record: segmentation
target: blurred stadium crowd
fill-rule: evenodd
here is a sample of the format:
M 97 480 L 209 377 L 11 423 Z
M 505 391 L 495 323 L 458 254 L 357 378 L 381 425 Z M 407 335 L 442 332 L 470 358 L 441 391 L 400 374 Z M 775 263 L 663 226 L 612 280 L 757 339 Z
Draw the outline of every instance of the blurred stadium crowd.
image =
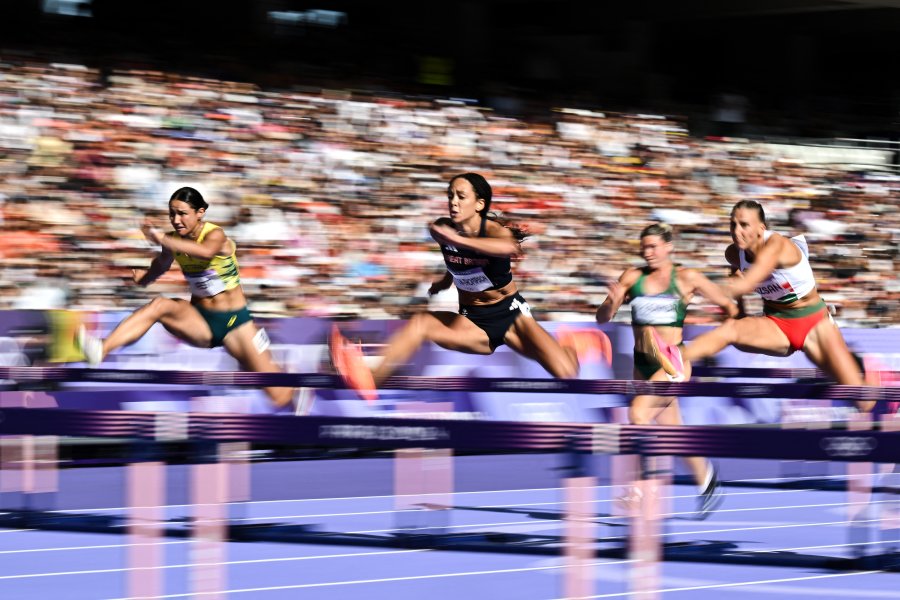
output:
M 442 269 L 441 256 L 427 232 L 427 223 L 446 212 L 446 182 L 452 174 L 473 170 L 484 174 L 495 187 L 494 209 L 531 232 L 515 271 L 521 290 L 543 318 L 589 319 L 606 294 L 606 285 L 628 266 L 642 263 L 637 254 L 639 230 L 661 219 L 675 224 L 677 261 L 714 277 L 724 277 L 729 210 L 739 198 L 761 200 L 775 231 L 807 234 L 821 291 L 844 326 L 890 326 L 900 322 L 900 282 L 897 277 L 900 218 L 896 208 L 900 179 L 886 159 L 851 168 L 799 158 L 786 146 L 731 139 L 692 138 L 686 123 L 674 117 L 557 108 L 528 118 L 506 116 L 469 101 L 320 88 L 281 90 L 160 71 L 134 70 L 100 73 L 93 68 L 6 55 L 0 63 L 0 309 L 69 308 L 95 310 L 133 308 L 157 293 L 186 297 L 187 288 L 176 270 L 146 291 L 131 284 L 131 268 L 146 268 L 153 251 L 138 229 L 145 216 L 165 227 L 168 195 L 185 184 L 199 188 L 211 205 L 206 220 L 222 225 L 237 242 L 243 281 L 255 314 L 377 319 L 402 318 L 425 304 L 424 291 Z

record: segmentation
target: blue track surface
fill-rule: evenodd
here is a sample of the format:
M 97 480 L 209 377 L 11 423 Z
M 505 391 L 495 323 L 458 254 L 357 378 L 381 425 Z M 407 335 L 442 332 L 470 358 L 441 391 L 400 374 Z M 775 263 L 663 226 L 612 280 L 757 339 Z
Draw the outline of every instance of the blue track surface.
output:
M 309 497 L 293 500 L 273 496 L 242 505 L 231 516 L 240 523 L 294 523 L 324 534 L 314 543 L 231 542 L 223 546 L 227 596 L 253 598 L 339 598 L 545 600 L 563 597 L 564 560 L 558 556 L 511 551 L 472 552 L 395 548 L 376 543 L 392 539 L 396 524 L 395 498 L 388 493 L 362 493 L 366 464 L 378 471 L 378 461 L 362 462 L 356 495 L 331 494 L 330 498 Z M 705 521 L 693 521 L 694 491 L 691 485 L 669 486 L 670 507 L 662 538 L 672 548 L 683 541 L 712 544 L 711 556 L 736 551 L 765 557 L 780 556 L 848 557 L 854 550 L 883 548 L 881 539 L 850 538 L 848 492 L 817 489 L 780 489 L 767 482 L 736 481 L 726 487 L 728 495 L 721 509 Z M 127 538 L 119 533 L 77 533 L 0 529 L 0 598 L 7 600 L 22 598 L 96 599 L 128 597 Z M 896 598 L 900 583 L 900 573 L 838 570 L 793 566 L 726 564 L 721 561 L 671 561 L 663 563 L 661 587 L 666 598 L 717 598 L 765 594 L 769 598 Z M 450 533 L 497 533 L 551 540 L 562 532 L 563 490 L 540 485 L 528 489 L 493 490 L 471 485 L 453 495 L 453 509 L 444 513 Z M 68 509 L 102 509 L 103 514 L 122 514 L 120 498 L 114 491 L 121 468 L 64 470 L 62 507 Z M 170 537 L 162 539 L 164 598 L 190 597 L 193 541 Z M 620 548 L 626 530 L 614 500 L 619 489 L 604 485 L 594 488 L 597 550 Z M 597 558 L 592 568 L 594 597 L 627 597 L 632 563 L 616 558 Z M 894 502 L 894 495 L 876 494 L 862 516 L 875 522 Z M 176 519 L 190 514 L 182 499 L 170 492 L 166 517 Z M 353 544 L 330 544 L 325 531 L 356 535 Z M 170 488 L 184 490 L 178 472 L 186 467 L 171 467 Z M 342 461 L 320 461 L 335 472 Z M 285 478 L 280 484 L 288 488 L 304 484 Z M 101 484 L 113 492 L 97 496 Z M 478 457 L 484 465 L 500 458 Z M 370 535 L 371 547 L 358 539 Z M 339 482 L 330 487 L 344 491 Z

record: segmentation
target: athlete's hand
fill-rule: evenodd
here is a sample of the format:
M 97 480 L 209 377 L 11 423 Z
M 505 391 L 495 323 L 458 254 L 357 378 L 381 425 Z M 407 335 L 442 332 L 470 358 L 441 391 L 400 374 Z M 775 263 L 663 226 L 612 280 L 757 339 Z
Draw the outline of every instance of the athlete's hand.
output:
M 444 279 L 440 280 L 432 283 L 432 284 L 428 290 L 428 295 L 432 296 L 436 294 L 449 288 L 451 284 Z
M 163 232 L 162 232 L 153 225 L 151 221 L 145 220 L 142 225 L 142 232 L 147 240 L 156 244 L 162 245 L 162 240 L 165 236 Z
M 148 271 L 145 269 L 132 269 L 132 279 L 135 284 L 141 285 L 141 283 Z

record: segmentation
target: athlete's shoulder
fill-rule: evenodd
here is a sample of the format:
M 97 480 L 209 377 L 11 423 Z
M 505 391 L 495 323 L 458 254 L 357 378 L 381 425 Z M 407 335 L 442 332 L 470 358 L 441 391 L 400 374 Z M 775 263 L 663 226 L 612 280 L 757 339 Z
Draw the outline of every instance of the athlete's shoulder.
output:
M 625 270 L 619 278 L 619 282 L 624 285 L 630 287 L 636 283 L 644 273 L 643 269 L 639 267 L 630 267 Z
M 488 220 L 485 224 L 485 232 L 488 237 L 513 237 L 513 232 L 509 228 L 498 222 L 493 220 Z
M 681 280 L 688 281 L 692 280 L 702 273 L 698 270 L 694 268 L 690 267 L 686 267 L 679 265 L 675 265 L 675 274 L 677 278 Z
M 764 246 L 771 246 L 780 247 L 790 240 L 789 238 L 779 232 L 771 231 L 764 241 Z
M 204 226 L 201 235 L 205 238 L 215 237 L 218 236 L 227 237 L 224 229 L 220 226 L 216 224 L 208 222 L 204 222 Z

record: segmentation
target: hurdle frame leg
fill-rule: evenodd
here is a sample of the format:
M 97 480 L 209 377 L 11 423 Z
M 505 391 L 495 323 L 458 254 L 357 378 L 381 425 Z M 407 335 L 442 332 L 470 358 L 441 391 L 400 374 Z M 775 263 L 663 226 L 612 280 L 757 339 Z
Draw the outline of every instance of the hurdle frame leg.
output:
M 396 450 L 394 462 L 394 527 L 396 532 L 404 535 L 429 536 L 439 544 L 441 536 L 447 536 L 453 500 L 454 476 L 452 449 L 433 449 L 411 448 Z M 398 409 L 410 412 L 445 412 L 453 409 L 452 403 L 446 402 L 431 403 L 423 402 L 407 402 L 398 404 Z
M 597 484 L 596 477 L 583 475 L 565 478 L 563 484 L 565 508 L 564 515 L 563 556 L 564 565 L 563 590 L 565 598 L 590 598 L 594 592 L 594 550 L 597 526 L 594 520 L 594 490 Z
M 164 594 L 164 584 L 161 568 L 164 563 L 164 550 L 161 544 L 164 534 L 164 518 L 166 466 L 162 461 L 148 460 L 128 464 L 126 468 L 128 513 L 127 518 L 127 565 L 128 569 L 127 586 L 129 597 L 156 597 Z
M 873 497 L 872 491 L 873 485 L 873 462 L 847 462 L 847 500 L 849 531 L 850 553 L 853 558 L 864 559 L 878 553 L 873 544 L 879 526 L 872 517 L 878 510 L 876 505 L 872 503 Z M 870 430 L 873 425 L 871 414 L 867 413 L 852 414 L 847 424 L 848 430 L 855 431 L 861 431 Z
M 227 597 L 227 578 L 225 566 L 227 553 L 228 527 L 226 504 L 229 496 L 229 465 L 226 461 L 229 448 L 222 444 L 203 444 L 205 449 L 197 463 L 191 466 L 192 541 L 190 550 L 191 564 L 190 588 L 192 593 L 214 599 Z

